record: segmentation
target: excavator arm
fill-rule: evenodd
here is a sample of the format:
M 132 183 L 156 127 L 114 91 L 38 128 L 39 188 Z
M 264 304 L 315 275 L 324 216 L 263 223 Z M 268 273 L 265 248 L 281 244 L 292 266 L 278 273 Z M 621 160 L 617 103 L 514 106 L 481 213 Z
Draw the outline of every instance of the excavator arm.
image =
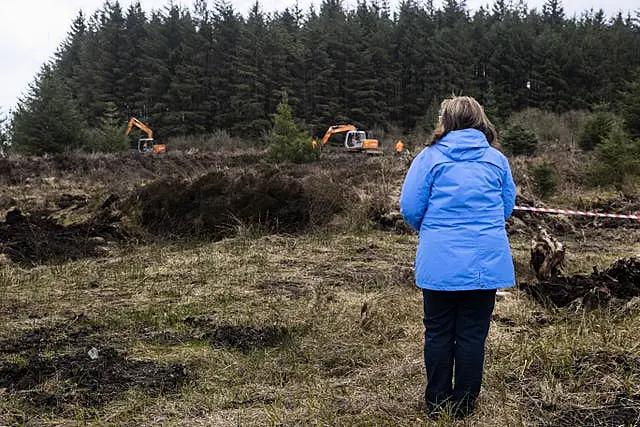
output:
M 148 139 L 153 139 L 153 133 L 151 129 L 134 117 L 131 117 L 128 123 L 128 125 L 125 134 L 127 136 L 129 135 L 131 131 L 134 126 L 138 128 L 147 134 Z
M 153 133 L 151 129 L 143 123 L 134 117 L 130 117 L 125 134 L 128 137 L 134 126 L 147 134 L 147 138 L 143 138 L 139 139 L 138 144 L 138 151 L 142 152 L 165 153 L 166 151 L 166 145 L 156 143 L 153 138 Z
M 326 145 L 330 139 L 332 135 L 339 133 L 345 133 L 343 132 L 353 131 L 357 130 L 355 126 L 351 125 L 338 125 L 334 126 L 331 126 L 327 131 L 324 136 L 322 141 L 323 145 Z

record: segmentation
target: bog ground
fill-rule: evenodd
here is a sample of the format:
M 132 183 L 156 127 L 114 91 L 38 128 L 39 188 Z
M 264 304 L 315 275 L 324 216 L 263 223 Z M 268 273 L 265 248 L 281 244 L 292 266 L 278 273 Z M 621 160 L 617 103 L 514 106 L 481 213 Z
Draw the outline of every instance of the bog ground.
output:
M 422 296 L 413 283 L 413 257 L 417 238 L 398 219 L 395 205 L 408 163 L 403 158 L 355 156 L 333 153 L 315 164 L 274 166 L 263 163 L 259 152 L 228 154 L 175 152 L 162 157 L 130 155 L 0 159 L 1 207 L 5 220 L 0 225 L 0 317 L 0 425 L 439 425 L 426 417 L 422 402 L 425 380 L 422 356 Z M 497 303 L 487 347 L 486 374 L 477 414 L 465 421 L 439 420 L 440 425 L 634 425 L 640 423 L 640 299 L 640 269 L 634 255 L 640 254 L 639 223 L 517 214 L 508 226 L 520 286 Z M 567 264 L 562 278 L 538 288 L 528 265 L 530 238 L 543 225 L 567 245 Z M 555 201 L 563 206 L 637 213 L 640 200 L 637 195 L 613 195 L 604 199 L 575 193 Z M 555 290 L 580 288 L 561 305 Z M 622 267 L 606 269 L 621 257 L 627 259 Z

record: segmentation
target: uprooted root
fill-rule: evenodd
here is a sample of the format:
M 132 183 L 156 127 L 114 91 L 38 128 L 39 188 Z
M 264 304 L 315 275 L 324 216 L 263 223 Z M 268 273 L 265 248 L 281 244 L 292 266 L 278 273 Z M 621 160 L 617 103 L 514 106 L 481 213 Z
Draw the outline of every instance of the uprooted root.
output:
M 618 260 L 602 272 L 595 270 L 591 275 L 560 276 L 552 279 L 530 284 L 526 283 L 520 285 L 521 288 L 543 303 L 549 302 L 558 307 L 565 307 L 569 306 L 590 310 L 605 305 L 615 299 L 629 300 L 634 297 L 640 296 L 640 259 L 633 257 Z

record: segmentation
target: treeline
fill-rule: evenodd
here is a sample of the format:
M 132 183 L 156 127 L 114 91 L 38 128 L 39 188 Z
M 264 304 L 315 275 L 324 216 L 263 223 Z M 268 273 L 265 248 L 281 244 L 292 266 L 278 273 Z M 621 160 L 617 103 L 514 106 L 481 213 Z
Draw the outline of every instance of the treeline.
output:
M 117 1 L 109 2 L 89 17 L 80 12 L 50 65 L 45 66 L 13 115 L 13 140 L 29 137 L 44 121 L 55 119 L 70 144 L 81 144 L 71 124 L 80 123 L 93 127 L 126 123 L 128 116 L 137 116 L 162 137 L 203 133 L 221 129 L 246 138 L 260 138 L 271 126 L 271 118 L 285 91 L 297 121 L 318 136 L 331 124 L 349 122 L 366 129 L 398 127 L 406 131 L 430 124 L 441 99 L 453 93 L 478 97 L 496 120 L 528 107 L 560 112 L 606 105 L 614 109 L 629 82 L 637 81 L 640 68 L 640 27 L 637 16 L 606 17 L 603 11 L 586 11 L 578 17 L 567 17 L 559 0 L 547 0 L 541 11 L 529 9 L 525 3 L 496 0 L 493 5 L 470 13 L 464 0 L 445 0 L 442 8 L 434 8 L 431 1 L 403 0 L 395 11 L 386 0 L 359 1 L 355 9 L 347 9 L 341 0 L 323 0 L 318 10 L 293 8 L 266 14 L 257 1 L 246 17 L 238 13 L 228 1 L 196 0 L 192 10 L 170 2 L 163 10 L 146 13 L 137 2 L 124 10 Z

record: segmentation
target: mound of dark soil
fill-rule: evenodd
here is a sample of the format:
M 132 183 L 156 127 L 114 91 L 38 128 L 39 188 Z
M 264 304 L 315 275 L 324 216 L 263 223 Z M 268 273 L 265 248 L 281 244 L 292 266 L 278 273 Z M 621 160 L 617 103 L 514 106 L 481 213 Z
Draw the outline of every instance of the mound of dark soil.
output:
M 87 350 L 78 350 L 71 354 L 49 357 L 38 355 L 25 356 L 18 362 L 0 362 L 0 388 L 5 388 L 10 393 L 19 392 L 28 403 L 41 411 L 62 410 L 61 405 L 70 404 L 79 407 L 96 407 L 108 402 L 127 390 L 134 388 L 144 390 L 146 394 L 156 395 L 160 393 L 174 391 L 187 378 L 184 366 L 180 364 L 162 365 L 150 360 L 130 360 L 113 348 L 107 347 L 98 349 L 98 356 L 94 361 L 88 354 Z M 47 382 L 49 387 L 41 387 Z
M 274 166 L 262 166 L 255 169 L 211 172 L 193 181 L 183 180 L 157 181 L 145 187 L 135 195 L 131 202 L 139 209 L 141 226 L 147 231 L 157 236 L 170 237 L 192 236 L 219 239 L 234 235 L 239 227 L 256 227 L 269 232 L 295 233 L 305 231 L 312 225 L 319 225 L 332 219 L 335 214 L 344 210 L 349 189 L 335 190 L 330 194 L 311 178 L 303 179 Z
M 640 259 L 636 258 L 619 259 L 602 272 L 596 271 L 589 275 L 561 276 L 545 281 L 529 284 L 520 284 L 520 288 L 531 294 L 535 298 L 544 303 L 550 303 L 558 307 L 565 307 L 572 305 L 590 310 L 606 304 L 615 299 L 627 300 L 640 295 Z
M 204 317 L 188 317 L 184 321 L 192 330 L 175 332 L 165 331 L 145 331 L 141 338 L 146 341 L 150 341 L 165 345 L 175 345 L 197 341 L 209 342 L 214 347 L 234 348 L 244 352 L 249 352 L 265 348 L 276 348 L 285 344 L 300 327 L 289 328 L 284 326 L 271 325 L 263 327 L 255 327 L 240 325 L 233 325 L 225 323 L 219 323 L 212 319 Z
M 5 221 L 0 223 L 0 253 L 5 254 L 13 261 L 22 264 L 55 263 L 103 255 L 105 252 L 104 245 L 106 241 L 122 241 L 129 238 L 129 234 L 118 224 L 119 218 L 114 218 L 109 215 L 99 214 L 88 222 L 66 226 L 59 224 L 57 220 L 52 217 L 52 213 L 47 211 L 38 211 L 25 214 L 16 208 L 7 213 Z

